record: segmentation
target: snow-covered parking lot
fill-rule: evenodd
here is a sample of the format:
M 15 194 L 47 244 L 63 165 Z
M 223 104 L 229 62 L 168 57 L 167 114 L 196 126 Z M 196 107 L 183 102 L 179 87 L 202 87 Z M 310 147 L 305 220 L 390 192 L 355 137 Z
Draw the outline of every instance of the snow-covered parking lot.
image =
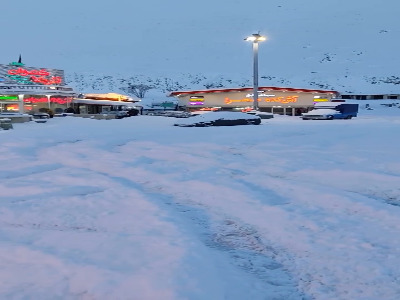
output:
M 400 109 L 372 103 L 373 110 L 365 110 L 360 104 L 360 115 L 352 120 L 304 121 L 297 117 L 276 116 L 256 126 L 212 127 L 173 127 L 177 119 L 157 116 L 139 116 L 115 120 L 94 120 L 68 117 L 51 119 L 45 124 L 34 123 L 14 124 L 14 129 L 0 131 L 0 299 L 332 299 L 400 299 L 400 157 L 399 153 Z

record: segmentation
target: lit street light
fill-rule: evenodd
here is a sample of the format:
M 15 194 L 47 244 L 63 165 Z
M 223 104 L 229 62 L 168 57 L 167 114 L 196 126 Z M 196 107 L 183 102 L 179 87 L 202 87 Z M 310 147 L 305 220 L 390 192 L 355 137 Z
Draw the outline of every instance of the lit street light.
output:
M 266 37 L 262 36 L 258 33 L 254 34 L 244 39 L 253 43 L 253 108 L 254 110 L 258 110 L 258 43 L 266 40 Z

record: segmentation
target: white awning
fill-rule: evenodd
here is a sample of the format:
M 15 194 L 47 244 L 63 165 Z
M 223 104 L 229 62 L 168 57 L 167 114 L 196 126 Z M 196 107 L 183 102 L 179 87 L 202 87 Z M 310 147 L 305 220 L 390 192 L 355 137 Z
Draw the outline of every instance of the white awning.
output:
M 132 106 L 134 102 L 113 101 L 109 100 L 102 100 L 84 99 L 75 99 L 71 102 L 74 103 L 88 104 L 97 105 L 101 105 L 120 106 Z

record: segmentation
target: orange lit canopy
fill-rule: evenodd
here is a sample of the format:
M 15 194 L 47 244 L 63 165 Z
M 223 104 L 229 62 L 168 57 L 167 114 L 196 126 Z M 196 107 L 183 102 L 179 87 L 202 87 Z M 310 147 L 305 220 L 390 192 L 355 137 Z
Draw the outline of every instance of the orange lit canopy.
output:
M 136 100 L 132 99 L 133 98 L 126 95 L 124 95 L 115 93 L 111 93 L 101 94 L 92 93 L 90 94 L 84 94 L 84 99 L 104 100 L 119 101 L 127 101 L 131 102 Z

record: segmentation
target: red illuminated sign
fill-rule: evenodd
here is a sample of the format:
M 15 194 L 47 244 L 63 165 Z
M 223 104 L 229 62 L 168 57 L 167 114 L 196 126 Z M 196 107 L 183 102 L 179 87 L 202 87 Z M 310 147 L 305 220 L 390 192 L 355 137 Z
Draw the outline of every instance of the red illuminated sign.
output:
M 61 77 L 55 76 L 49 78 L 49 79 L 42 76 L 40 77 L 31 76 L 30 78 L 32 82 L 38 83 L 46 85 L 55 85 L 63 83 Z
M 37 83 L 45 85 L 57 85 L 62 84 L 62 78 L 59 76 L 49 76 L 52 75 L 48 71 L 44 69 L 36 70 L 28 70 L 20 67 L 20 68 L 8 70 L 8 76 L 15 80 L 23 82 L 27 81 L 27 77 L 29 77 L 28 81 L 35 83 Z
M 45 76 L 49 76 L 50 74 L 49 72 L 43 69 L 39 70 L 31 70 L 31 71 L 21 68 L 17 68 L 19 69 L 14 69 L 8 70 L 8 74 L 13 75 L 27 76 L 34 75 Z
M 24 99 L 25 104 L 26 103 L 46 103 L 48 102 L 48 98 L 46 97 L 37 98 L 33 97 L 31 97 Z M 65 104 L 72 101 L 72 98 L 68 97 L 63 98 L 55 97 L 50 97 L 50 102 L 53 103 L 61 104 Z

